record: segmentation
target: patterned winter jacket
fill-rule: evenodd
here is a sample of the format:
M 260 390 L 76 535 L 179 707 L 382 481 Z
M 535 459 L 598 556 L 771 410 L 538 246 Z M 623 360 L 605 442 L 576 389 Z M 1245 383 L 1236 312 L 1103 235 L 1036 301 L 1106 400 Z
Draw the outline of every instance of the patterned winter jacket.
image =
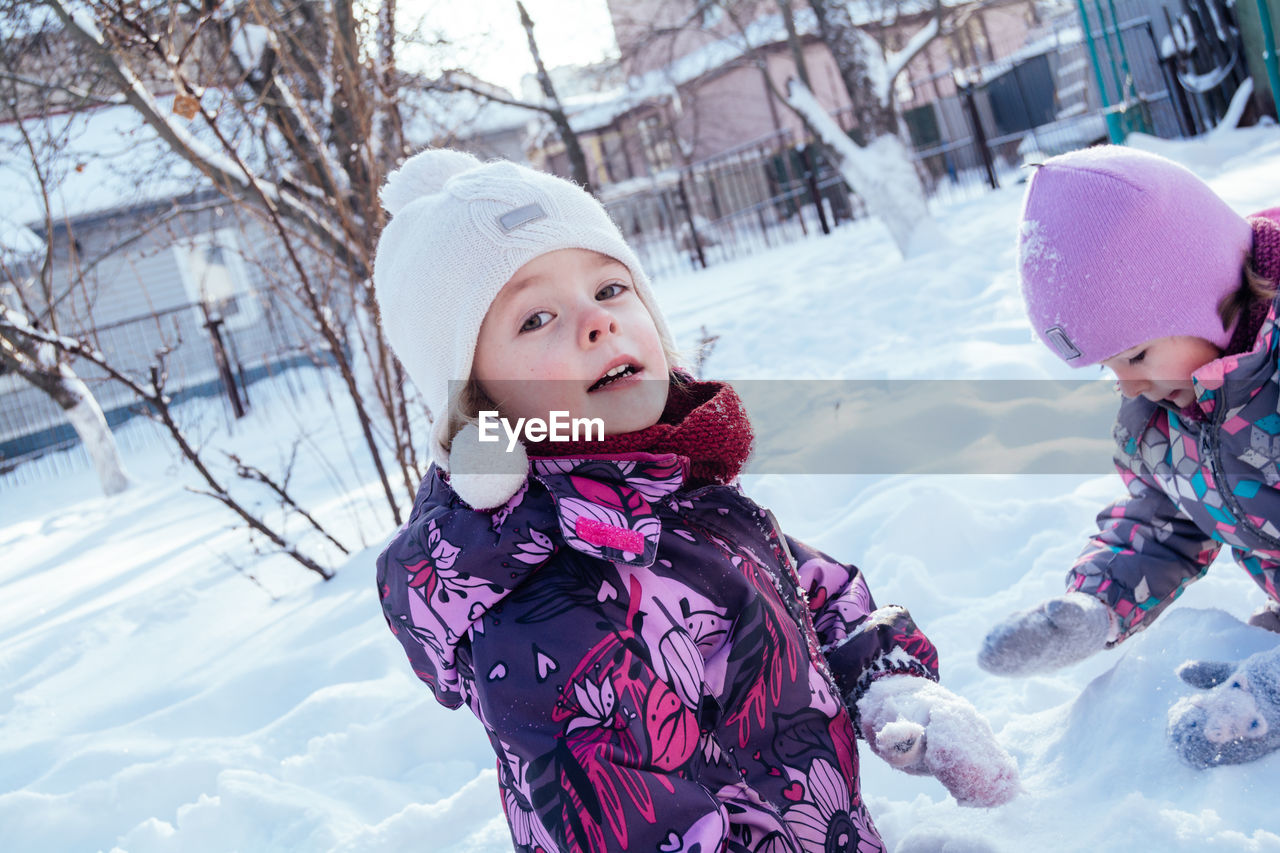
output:
M 1068 575 L 1067 588 L 1093 594 L 1108 604 L 1119 618 L 1119 642 L 1148 624 L 1192 582 L 1201 577 L 1224 545 L 1272 599 L 1280 600 L 1280 375 L 1280 329 L 1277 324 L 1277 303 L 1272 304 L 1250 350 L 1218 359 L 1197 370 L 1192 378 L 1203 420 L 1191 420 L 1166 407 L 1139 397 L 1122 402 L 1114 432 L 1117 443 L 1115 462 L 1130 495 L 1106 507 L 1098 516 L 1099 529 Z M 1254 216 L 1254 265 L 1265 278 L 1280 279 L 1280 207 Z
M 523 488 L 499 511 L 476 512 L 460 500 L 434 466 L 421 486 L 411 518 L 378 560 L 378 584 L 385 615 L 418 676 L 452 709 L 465 703 L 484 725 L 495 753 L 503 805 L 518 851 L 880 851 L 883 846 L 861 800 L 851 701 L 879 674 L 906 673 L 937 679 L 936 650 L 900 607 L 876 608 L 860 573 L 781 535 L 769 514 L 732 486 L 683 487 L 688 459 L 672 454 L 631 454 L 580 459 L 535 459 Z

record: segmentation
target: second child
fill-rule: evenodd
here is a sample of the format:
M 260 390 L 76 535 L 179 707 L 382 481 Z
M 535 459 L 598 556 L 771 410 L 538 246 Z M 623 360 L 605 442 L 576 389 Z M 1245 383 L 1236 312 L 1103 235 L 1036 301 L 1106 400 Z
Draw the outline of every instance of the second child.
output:
M 1025 675 L 1058 669 L 1118 644 L 1156 619 L 1227 548 L 1267 597 L 1249 622 L 1280 631 L 1280 341 L 1274 285 L 1280 278 L 1280 208 L 1242 218 L 1187 168 L 1156 155 L 1105 145 L 1049 159 L 1031 175 L 1019 233 L 1019 275 L 1032 326 L 1044 342 L 1070 366 L 1101 365 L 1114 373 L 1124 399 L 1117 414 L 1115 462 L 1128 493 L 1099 512 L 1098 528 L 1067 575 L 1066 593 L 1007 619 L 988 633 L 978 660 L 984 669 L 1004 675 Z

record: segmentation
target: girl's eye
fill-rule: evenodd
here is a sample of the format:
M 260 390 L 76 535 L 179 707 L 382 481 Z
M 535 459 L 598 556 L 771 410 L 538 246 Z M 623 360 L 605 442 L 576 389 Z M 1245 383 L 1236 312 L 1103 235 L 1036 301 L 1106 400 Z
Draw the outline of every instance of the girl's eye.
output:
M 1129 364 L 1132 365 L 1142 362 L 1144 359 L 1146 354 L 1146 350 L 1144 350 L 1133 356 L 1128 359 Z
M 549 322 L 552 316 L 551 312 L 541 311 L 534 314 L 525 319 L 520 328 L 521 333 L 535 330 Z
M 619 295 L 627 290 L 627 286 L 617 282 L 612 282 L 602 287 L 597 293 L 595 298 L 599 301 L 604 301 Z

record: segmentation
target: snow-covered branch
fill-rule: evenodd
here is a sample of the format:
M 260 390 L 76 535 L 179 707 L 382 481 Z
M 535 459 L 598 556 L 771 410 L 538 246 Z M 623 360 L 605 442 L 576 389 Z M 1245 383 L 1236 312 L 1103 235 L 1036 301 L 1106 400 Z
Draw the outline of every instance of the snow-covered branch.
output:
M 0 367 L 21 377 L 50 397 L 61 409 L 83 444 L 94 466 L 104 493 L 109 496 L 126 491 L 132 484 L 100 405 L 86 385 L 64 360 L 61 354 L 67 341 L 53 332 L 44 333 L 34 328 L 24 314 L 0 302 Z
M 280 122 L 289 129 L 290 143 L 301 161 L 318 170 L 323 189 L 335 198 L 350 190 L 350 183 L 345 171 L 288 82 L 281 74 L 266 70 L 274 60 L 296 68 L 300 63 L 294 52 L 284 49 L 274 28 L 261 18 L 257 24 L 239 20 L 228 21 L 228 26 L 235 27 L 230 39 L 232 51 L 249 81 L 257 79 L 256 93 L 261 97 L 268 89 L 272 96 L 270 108 L 281 113 Z M 255 14 L 261 14 L 256 4 L 253 8 Z
M 788 83 L 788 103 L 805 118 L 806 123 L 820 138 L 835 159 L 833 165 L 849 185 L 864 201 L 868 210 L 884 224 L 904 258 L 948 243 L 930 216 L 913 161 L 900 138 L 892 133 L 876 137 L 865 148 L 856 145 L 801 82 L 793 80 Z
M 132 70 L 125 66 L 106 44 L 103 36 L 83 9 L 60 0 L 45 0 L 72 36 L 91 53 L 117 85 L 126 101 L 173 151 L 180 155 L 225 192 L 249 193 L 278 208 L 288 217 L 301 223 L 335 249 L 346 252 L 348 248 L 344 236 L 329 223 L 290 195 L 255 175 L 236 158 L 232 150 L 226 154 L 215 151 L 171 119 Z M 205 112 L 206 121 L 212 126 L 212 116 Z
M 882 104 L 889 105 L 893 83 L 911 61 L 925 49 L 930 42 L 941 33 L 941 18 L 935 15 L 926 25 L 916 32 L 900 50 L 886 56 L 885 63 L 884 88 L 877 93 Z
M 491 87 L 476 86 L 458 78 L 456 70 L 445 71 L 439 84 L 439 90 L 445 92 L 455 92 L 460 91 L 467 92 L 497 103 L 509 106 L 532 110 L 550 115 L 557 109 L 551 104 L 528 101 L 505 96 L 500 94 Z

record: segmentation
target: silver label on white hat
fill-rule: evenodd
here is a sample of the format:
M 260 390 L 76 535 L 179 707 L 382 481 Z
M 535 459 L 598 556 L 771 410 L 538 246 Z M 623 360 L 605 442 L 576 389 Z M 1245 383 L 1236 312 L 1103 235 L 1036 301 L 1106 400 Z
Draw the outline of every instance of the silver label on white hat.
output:
M 533 203 L 508 212 L 497 218 L 498 222 L 504 232 L 508 232 L 534 221 L 543 218 L 547 215 L 543 208 L 538 203 Z
M 1071 360 L 1080 357 L 1081 353 L 1061 327 L 1055 326 L 1046 330 L 1045 336 L 1064 360 Z

